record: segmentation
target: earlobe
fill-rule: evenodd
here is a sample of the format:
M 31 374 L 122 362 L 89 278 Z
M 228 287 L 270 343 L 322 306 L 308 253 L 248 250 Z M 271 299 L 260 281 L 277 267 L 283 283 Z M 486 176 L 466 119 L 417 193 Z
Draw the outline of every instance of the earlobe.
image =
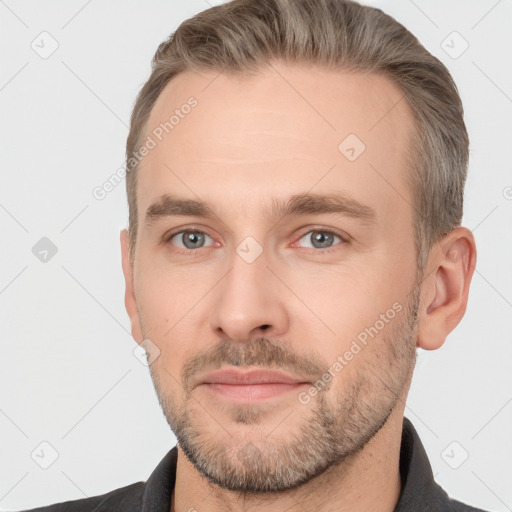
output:
M 473 235 L 467 228 L 459 227 L 450 232 L 432 249 L 427 268 L 431 270 L 422 285 L 422 299 L 418 322 L 418 333 L 417 346 L 426 350 L 434 350 L 440 348 L 444 343 L 449 333 L 458 325 L 466 310 L 471 279 L 476 265 L 476 246 Z
M 143 339 L 143 336 L 137 308 L 134 286 L 134 280 L 133 267 L 130 261 L 129 254 L 129 244 L 128 231 L 124 228 L 120 234 L 122 261 L 122 267 L 125 280 L 125 307 L 131 322 L 131 330 L 132 336 L 137 343 L 141 343 Z

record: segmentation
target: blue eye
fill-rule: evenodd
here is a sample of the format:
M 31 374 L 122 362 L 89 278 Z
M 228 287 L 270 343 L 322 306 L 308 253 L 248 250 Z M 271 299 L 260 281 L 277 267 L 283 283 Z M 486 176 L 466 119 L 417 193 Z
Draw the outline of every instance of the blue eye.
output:
M 311 230 L 304 234 L 299 240 L 301 247 L 303 243 L 310 243 L 311 247 L 305 247 L 315 249 L 319 252 L 328 253 L 337 249 L 336 239 L 340 242 L 347 242 L 342 236 L 331 230 L 325 229 L 317 229 L 315 230 Z
M 187 255 L 198 255 L 202 252 L 197 249 L 219 246 L 210 236 L 203 231 L 196 229 L 190 229 L 173 233 L 164 238 L 164 243 L 173 245 L 173 250 L 179 253 Z M 298 241 L 290 246 L 294 247 L 301 247 L 314 252 L 316 254 L 328 254 L 339 249 L 339 245 L 343 245 L 348 242 L 344 237 L 334 231 L 327 229 L 316 229 L 305 232 Z
M 313 248 L 320 249 L 329 248 L 335 240 L 337 238 L 341 240 L 341 237 L 331 232 L 325 231 L 308 231 L 300 240 L 305 239 L 312 242 Z
M 205 247 L 204 243 L 207 238 L 213 241 L 214 240 L 205 233 L 201 231 L 195 230 L 185 230 L 174 234 L 169 237 L 167 241 L 170 242 L 177 247 L 185 252 L 190 252 Z M 177 241 L 173 242 L 174 238 Z

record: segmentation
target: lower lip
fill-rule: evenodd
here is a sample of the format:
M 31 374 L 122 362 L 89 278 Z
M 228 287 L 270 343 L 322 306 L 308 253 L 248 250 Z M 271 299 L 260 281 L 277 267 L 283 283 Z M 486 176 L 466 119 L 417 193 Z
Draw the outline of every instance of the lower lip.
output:
M 272 383 L 248 385 L 240 385 L 216 383 L 207 383 L 203 385 L 212 392 L 217 395 L 230 400 L 239 402 L 258 401 L 267 399 L 285 394 L 298 389 L 309 384 L 305 383 L 296 383 L 292 384 L 282 383 Z

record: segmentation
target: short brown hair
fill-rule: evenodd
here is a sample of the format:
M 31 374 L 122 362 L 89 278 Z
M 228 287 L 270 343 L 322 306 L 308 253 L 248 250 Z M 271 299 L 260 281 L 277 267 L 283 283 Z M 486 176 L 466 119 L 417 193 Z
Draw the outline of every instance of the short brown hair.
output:
M 413 199 L 418 275 L 420 280 L 431 248 L 441 237 L 460 225 L 463 212 L 463 194 L 467 171 L 469 142 L 463 118 L 463 109 L 456 86 L 447 68 L 421 45 L 415 36 L 393 18 L 379 9 L 361 5 L 351 0 L 235 0 L 209 9 L 185 21 L 158 49 L 152 61 L 152 73 L 138 95 L 132 114 L 126 152 L 126 182 L 129 211 L 130 258 L 134 261 L 138 222 L 137 217 L 136 188 L 138 165 L 129 159 L 141 142 L 152 109 L 163 88 L 182 71 L 221 71 L 231 73 L 249 73 L 267 65 L 273 60 L 303 63 L 313 63 L 332 69 L 379 73 L 389 78 L 399 89 L 408 103 L 416 124 L 410 138 L 408 155 L 410 170 L 406 175 Z

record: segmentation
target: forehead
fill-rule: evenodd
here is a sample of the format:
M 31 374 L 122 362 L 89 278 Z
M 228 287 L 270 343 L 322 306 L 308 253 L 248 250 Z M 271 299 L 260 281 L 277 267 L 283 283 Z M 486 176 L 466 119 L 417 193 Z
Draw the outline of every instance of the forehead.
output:
M 276 199 L 311 191 L 322 193 L 340 191 L 366 204 L 372 204 L 381 215 L 410 215 L 412 200 L 406 178 L 407 169 L 406 150 L 413 126 L 412 116 L 400 90 L 383 75 L 328 70 L 309 66 L 274 63 L 270 67 L 253 75 L 238 75 L 216 72 L 200 73 L 188 71 L 179 75 L 167 85 L 152 109 L 143 138 L 153 140 L 154 146 L 140 163 L 137 190 L 139 209 L 139 222 L 152 203 L 165 193 L 217 203 L 225 212 L 236 205 L 238 213 L 250 215 L 267 208 Z

